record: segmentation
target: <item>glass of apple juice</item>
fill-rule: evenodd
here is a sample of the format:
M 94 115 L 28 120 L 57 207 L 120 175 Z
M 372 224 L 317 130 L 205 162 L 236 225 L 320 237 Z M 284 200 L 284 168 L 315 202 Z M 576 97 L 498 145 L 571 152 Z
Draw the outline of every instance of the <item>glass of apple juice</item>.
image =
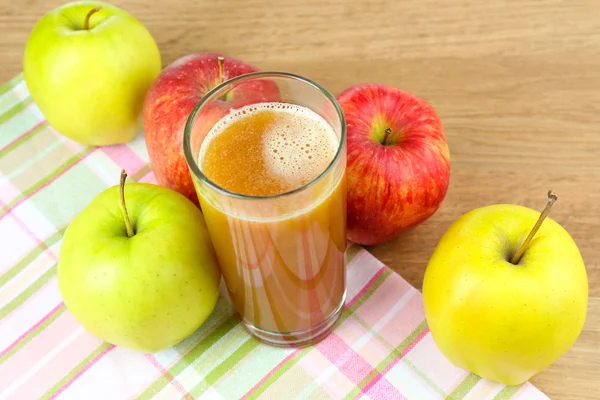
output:
M 274 72 L 257 72 L 236 77 L 218 85 L 203 97 L 192 111 L 185 128 L 184 151 L 203 213 L 220 265 L 229 296 L 247 331 L 260 341 L 274 346 L 299 347 L 319 342 L 332 331 L 343 310 L 346 293 L 345 251 L 346 247 L 346 125 L 343 113 L 335 98 L 325 88 L 310 80 L 293 74 Z

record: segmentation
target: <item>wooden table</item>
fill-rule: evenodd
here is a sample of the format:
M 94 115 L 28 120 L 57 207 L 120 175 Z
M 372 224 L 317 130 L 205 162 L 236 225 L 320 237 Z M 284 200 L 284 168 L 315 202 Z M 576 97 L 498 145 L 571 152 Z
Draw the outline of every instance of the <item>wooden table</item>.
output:
M 600 9 L 597 0 L 567 2 L 559 0 L 516 1 L 435 0 L 371 1 L 288 1 L 246 0 L 149 2 L 144 0 L 121 0 L 114 2 L 137 16 L 154 35 L 162 52 L 164 65 L 190 52 L 213 51 L 235 56 L 264 69 L 284 70 L 312 78 L 336 93 L 357 82 L 374 81 L 392 84 L 426 98 L 438 110 L 446 129 L 452 156 L 452 176 L 449 192 L 441 209 L 427 222 L 390 242 L 369 250 L 420 289 L 427 260 L 447 226 L 464 212 L 480 206 L 504 202 L 516 203 L 542 209 L 549 187 L 560 196 L 550 215 L 570 232 L 580 248 L 588 270 L 590 299 L 587 322 L 577 343 L 558 361 L 531 381 L 554 399 L 598 399 L 600 395 Z M 0 81 L 6 81 L 20 71 L 24 44 L 35 21 L 46 11 L 64 2 L 60 0 L 0 0 Z

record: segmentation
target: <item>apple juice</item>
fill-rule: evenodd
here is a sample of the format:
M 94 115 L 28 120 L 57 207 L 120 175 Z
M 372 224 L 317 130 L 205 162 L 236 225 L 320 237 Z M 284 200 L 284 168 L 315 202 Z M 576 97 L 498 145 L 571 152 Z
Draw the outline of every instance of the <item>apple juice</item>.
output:
M 232 111 L 213 126 L 203 141 L 198 156 L 198 164 L 208 180 L 233 196 L 216 197 L 207 191 L 198 190 L 199 199 L 232 303 L 247 327 L 267 332 L 290 334 L 289 340 L 294 341 L 297 335 L 311 337 L 311 331 L 320 330 L 343 306 L 345 294 L 346 198 L 344 167 L 345 157 L 341 168 L 332 163 L 340 145 L 333 128 L 318 114 L 308 108 L 292 104 L 267 102 L 249 105 Z

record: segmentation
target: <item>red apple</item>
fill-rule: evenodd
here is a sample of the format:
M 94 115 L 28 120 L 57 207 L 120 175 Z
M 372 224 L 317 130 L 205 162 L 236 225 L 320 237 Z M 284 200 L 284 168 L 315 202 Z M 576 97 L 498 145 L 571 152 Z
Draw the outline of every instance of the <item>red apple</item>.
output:
M 446 195 L 450 176 L 450 155 L 441 121 L 432 106 L 419 97 L 396 88 L 381 84 L 359 84 L 346 89 L 337 97 L 347 120 L 347 162 L 348 196 L 347 203 L 348 223 L 347 236 L 350 241 L 364 245 L 375 245 L 389 240 L 423 222 L 436 212 Z
M 211 53 L 198 53 L 185 56 L 175 61 L 165 68 L 155 79 L 145 97 L 143 114 L 146 145 L 154 173 L 159 184 L 181 193 L 198 205 L 197 198 L 183 151 L 183 138 L 184 128 L 191 111 L 207 92 L 220 83 L 240 75 L 258 71 L 257 68 L 238 59 Z M 261 81 L 232 90 L 228 97 L 222 100 L 223 107 L 210 114 L 218 119 L 228 112 L 230 107 L 238 108 L 247 104 L 263 101 L 275 101 L 274 93 L 278 93 L 276 86 L 269 81 Z M 222 66 L 219 65 L 219 57 L 223 57 Z

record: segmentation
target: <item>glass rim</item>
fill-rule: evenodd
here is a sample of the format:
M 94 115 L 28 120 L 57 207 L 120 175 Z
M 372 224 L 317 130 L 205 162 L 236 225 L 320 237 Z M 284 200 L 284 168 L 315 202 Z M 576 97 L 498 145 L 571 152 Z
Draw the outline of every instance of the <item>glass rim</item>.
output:
M 207 92 L 197 103 L 192 110 L 186 121 L 184 129 L 183 145 L 184 155 L 189 169 L 194 175 L 213 190 L 227 196 L 240 199 L 255 200 L 275 199 L 293 195 L 301 192 L 311 187 L 320 181 L 332 170 L 343 154 L 346 141 L 346 120 L 342 109 L 336 98 L 325 88 L 321 85 L 309 79 L 299 75 L 291 73 L 275 71 L 258 71 L 236 76 L 219 84 Z M 248 80 L 255 78 L 265 78 L 268 77 L 277 77 L 290 78 L 307 84 L 315 88 L 325 96 L 333 105 L 337 113 L 341 123 L 341 133 L 338 147 L 334 157 L 325 169 L 313 179 L 305 184 L 299 187 L 289 191 L 272 195 L 247 195 L 231 191 L 222 187 L 210 179 L 201 171 L 197 161 L 197 154 L 195 158 L 191 148 L 191 138 L 192 128 L 197 115 L 204 105 L 219 92 L 227 86 L 239 81 Z

